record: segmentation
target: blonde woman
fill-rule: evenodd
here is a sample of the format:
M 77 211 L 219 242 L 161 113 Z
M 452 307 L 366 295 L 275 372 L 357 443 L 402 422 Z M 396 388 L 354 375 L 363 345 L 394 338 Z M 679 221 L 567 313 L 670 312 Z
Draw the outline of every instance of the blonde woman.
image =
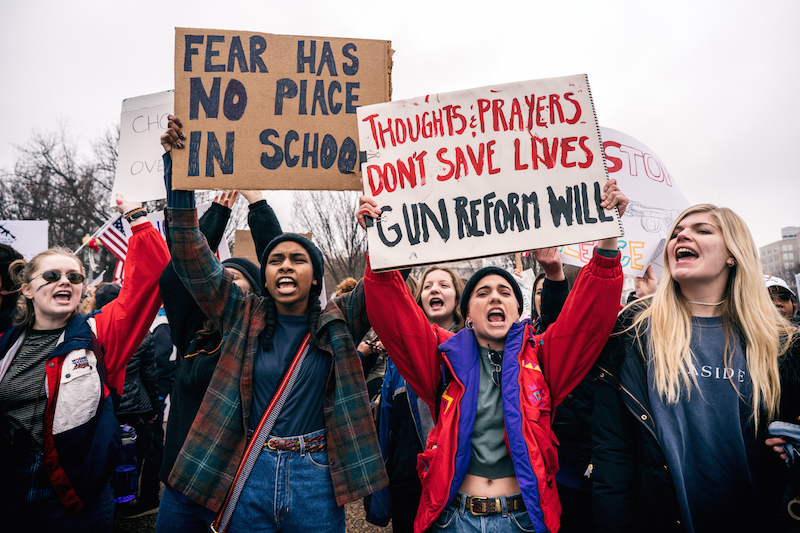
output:
M 796 373 L 797 357 L 788 348 L 795 343 L 794 332 L 774 308 L 764 287 L 755 244 L 743 220 L 730 210 L 703 203 L 685 210 L 674 223 L 665 252 L 665 271 L 654 295 L 635 303 L 620 316 L 617 334 L 613 335 L 598 364 L 602 367 L 597 389 L 594 416 L 594 513 L 600 531 L 765 531 L 780 500 L 785 483 L 780 458 L 765 445 L 767 422 L 779 417 L 796 416 L 782 400 L 782 388 L 797 389 L 789 380 Z

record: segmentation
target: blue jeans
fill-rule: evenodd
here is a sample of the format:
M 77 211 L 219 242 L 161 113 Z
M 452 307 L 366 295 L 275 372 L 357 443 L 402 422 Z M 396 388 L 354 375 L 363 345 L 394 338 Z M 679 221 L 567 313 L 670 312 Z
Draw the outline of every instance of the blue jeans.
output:
M 535 532 L 526 510 L 508 512 L 506 505 L 506 497 L 500 497 L 503 513 L 480 516 L 475 516 L 465 508 L 468 495 L 459 493 L 461 497 L 459 504 L 455 506 L 455 501 L 445 508 L 433 523 L 433 531 L 444 531 L 456 533 L 474 532 L 485 533 L 502 533 Z
M 9 531 L 44 531 L 55 533 L 90 532 L 111 533 L 113 528 L 114 510 L 113 490 L 110 478 L 97 497 L 90 501 L 86 501 L 82 510 L 73 514 L 69 514 L 59 498 L 47 475 L 43 452 L 39 448 L 30 451 L 28 461 L 20 461 L 14 466 L 6 464 L 0 471 L 0 513 L 3 529 Z
M 155 533 L 205 533 L 210 531 L 210 526 L 216 516 L 214 512 L 198 504 L 182 493 L 170 487 L 166 484 L 160 501 L 158 512 Z
M 260 453 L 252 472 L 246 483 L 231 520 L 227 533 L 270 532 L 332 532 L 345 533 L 345 509 L 337 505 L 328 464 L 327 451 L 308 452 L 303 449 L 299 452 L 270 450 L 264 447 Z M 302 436 L 308 438 L 322 434 L 325 429 Z

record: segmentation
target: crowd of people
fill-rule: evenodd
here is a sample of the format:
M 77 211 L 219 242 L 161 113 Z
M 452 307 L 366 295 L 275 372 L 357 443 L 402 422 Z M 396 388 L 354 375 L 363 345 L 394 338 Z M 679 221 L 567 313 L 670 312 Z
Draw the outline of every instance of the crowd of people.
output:
M 248 219 L 260 264 L 239 257 L 221 261 L 215 255 L 239 192 L 222 192 L 199 221 L 193 192 L 171 189 L 171 153 L 185 147 L 181 121 L 172 115 L 162 140 L 167 195 L 166 244 L 140 205 L 118 195 L 117 208 L 132 224 L 123 285 L 107 284 L 85 291 L 85 267 L 69 249 L 52 248 L 27 261 L 9 246 L 0 246 L 0 476 L 0 505 L 11 531 L 112 531 L 115 516 L 157 512 L 156 532 L 345 531 L 345 503 L 364 499 L 367 520 L 398 532 L 451 531 L 798 531 L 791 504 L 798 484 L 791 435 L 769 430 L 772 422 L 800 422 L 800 345 L 797 296 L 782 279 L 761 275 L 756 246 L 743 220 L 731 210 L 703 203 L 689 208 L 674 221 L 664 253 L 664 273 L 658 281 L 649 268 L 623 306 L 620 255 L 615 238 L 599 240 L 589 263 L 569 280 L 555 247 L 532 252 L 543 272 L 526 295 L 512 273 L 497 267 L 483 267 L 465 280 L 442 264 L 428 267 L 417 280 L 409 270 L 373 272 L 368 261 L 362 279 L 344 279 L 330 301 L 322 294 L 325 263 L 313 241 L 283 230 L 274 212 L 258 192 L 240 191 L 249 204 Z M 114 479 L 121 455 L 121 424 L 135 432 L 140 484 L 135 501 L 120 504 Z M 628 199 L 611 178 L 604 186 L 601 207 L 625 213 Z M 356 218 L 362 226 L 382 213 L 373 199 L 362 195 Z M 533 317 L 520 320 L 529 298 Z

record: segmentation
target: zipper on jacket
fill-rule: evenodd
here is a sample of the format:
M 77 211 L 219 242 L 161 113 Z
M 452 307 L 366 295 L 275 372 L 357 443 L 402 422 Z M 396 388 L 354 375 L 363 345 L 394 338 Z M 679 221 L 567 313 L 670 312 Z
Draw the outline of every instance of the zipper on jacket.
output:
M 609 376 L 613 377 L 617 382 L 618 388 L 626 393 L 630 399 L 640 407 L 641 412 L 637 413 L 629 404 L 628 402 L 623 401 L 626 407 L 640 423 L 642 423 L 660 445 L 660 441 L 654 431 L 647 423 L 647 416 L 651 422 L 653 421 L 653 417 L 640 401 L 627 389 L 623 386 L 617 377 L 612 373 L 606 369 L 598 365 L 601 371 Z

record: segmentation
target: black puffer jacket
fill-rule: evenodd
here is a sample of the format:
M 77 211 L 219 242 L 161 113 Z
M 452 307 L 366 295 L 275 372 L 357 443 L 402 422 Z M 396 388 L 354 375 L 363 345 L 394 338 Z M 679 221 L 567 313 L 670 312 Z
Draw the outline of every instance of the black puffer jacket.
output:
M 598 361 L 599 370 L 593 419 L 593 461 L 594 465 L 593 506 L 598 530 L 620 532 L 646 531 L 651 532 L 684 531 L 675 489 L 657 433 L 648 396 L 645 340 L 640 343 L 631 330 L 621 335 L 612 335 Z M 743 528 L 753 531 L 768 531 L 782 493 L 787 481 L 787 470 L 771 449 L 764 445 L 765 462 L 768 466 L 769 490 L 762 491 L 750 510 L 731 509 L 740 515 Z M 780 366 L 782 390 L 781 419 L 795 422 L 800 411 L 800 346 L 796 342 L 793 349 L 782 357 Z M 621 332 L 631 325 L 640 306 L 633 306 L 620 315 L 615 332 Z M 756 518 L 752 514 L 754 509 L 769 509 Z
M 148 333 L 140 346 L 131 358 L 127 366 L 123 392 L 117 414 L 122 415 L 151 415 L 162 407 L 159 396 L 157 370 L 155 360 L 154 345 L 152 333 Z

